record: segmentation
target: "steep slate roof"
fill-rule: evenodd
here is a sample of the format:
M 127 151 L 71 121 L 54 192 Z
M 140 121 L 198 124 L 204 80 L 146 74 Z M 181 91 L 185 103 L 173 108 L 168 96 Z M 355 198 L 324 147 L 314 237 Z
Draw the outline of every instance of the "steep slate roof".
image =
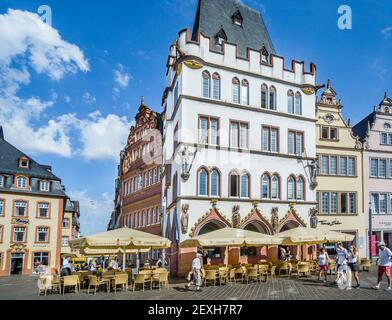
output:
M 2 128 L 0 125 L 0 174 L 5 175 L 5 182 L 3 190 L 12 189 L 13 181 L 13 176 L 19 174 L 25 175 L 30 177 L 30 185 L 31 189 L 27 192 L 34 194 L 41 194 L 39 187 L 39 180 L 51 180 L 51 188 L 50 192 L 45 192 L 45 194 L 54 195 L 63 197 L 67 197 L 61 184 L 61 179 L 59 178 L 49 171 L 50 166 L 40 165 L 18 149 L 5 140 Z M 29 158 L 30 163 L 30 167 L 27 169 L 19 167 L 19 159 L 23 157 Z M 18 191 L 17 189 L 12 191 Z
M 369 125 L 372 126 L 375 120 L 376 116 L 375 112 L 373 112 L 356 125 L 353 127 L 353 131 L 354 135 L 359 137 L 362 142 L 364 141 L 367 135 L 369 127 Z
M 193 29 L 192 40 L 197 41 L 197 32 L 201 33 L 205 36 L 213 38 L 213 45 L 216 50 L 220 49 L 215 43 L 215 36 L 222 28 L 227 36 L 227 42 L 237 44 L 239 48 L 239 55 L 246 58 L 247 47 L 259 51 L 265 46 L 269 54 L 275 54 L 275 50 L 260 12 L 249 7 L 244 4 L 239 0 L 199 0 L 198 7 Z M 232 18 L 238 10 L 243 18 L 243 26 L 241 27 L 234 24 Z

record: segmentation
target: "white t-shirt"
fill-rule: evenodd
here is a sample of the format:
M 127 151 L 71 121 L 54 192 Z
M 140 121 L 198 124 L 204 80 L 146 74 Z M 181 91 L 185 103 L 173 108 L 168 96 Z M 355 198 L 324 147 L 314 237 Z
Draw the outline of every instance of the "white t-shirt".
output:
M 346 256 L 348 255 L 348 251 L 344 248 L 342 250 L 338 249 L 337 252 L 338 259 L 337 260 L 337 264 L 339 265 L 343 265 L 347 264 L 347 261 Z
M 359 256 L 358 251 L 355 256 L 353 255 L 351 251 L 348 254 L 349 259 L 349 263 L 356 263 L 358 262 L 358 258 Z
M 201 262 L 199 258 L 195 258 L 192 263 L 192 269 L 196 269 L 200 270 L 201 268 Z
M 62 263 L 63 268 L 70 268 L 70 264 L 68 260 L 69 259 L 64 259 L 63 264 Z
M 325 252 L 324 254 L 320 254 L 319 257 L 319 265 L 322 266 L 326 266 L 327 264 L 327 255 Z
M 383 249 L 385 250 L 380 250 L 379 252 L 379 256 L 380 260 L 379 261 L 379 265 L 384 267 L 388 267 L 392 266 L 391 257 L 392 257 L 392 253 L 390 249 L 388 248 Z

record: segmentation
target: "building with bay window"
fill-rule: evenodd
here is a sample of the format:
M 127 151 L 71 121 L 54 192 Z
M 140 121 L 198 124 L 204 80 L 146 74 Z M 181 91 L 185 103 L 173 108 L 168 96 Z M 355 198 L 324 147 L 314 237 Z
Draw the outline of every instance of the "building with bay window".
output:
M 317 205 L 316 196 L 316 120 L 315 115 L 316 93 L 316 69 L 313 63 L 308 69 L 303 62 L 292 61 L 290 67 L 286 66 L 284 58 L 277 55 L 263 20 L 259 12 L 236 0 L 199 0 L 193 33 L 186 29 L 180 32 L 175 44 L 171 46 L 167 66 L 167 87 L 163 95 L 164 117 L 164 129 L 163 146 L 164 171 L 162 188 L 164 208 L 163 233 L 174 243 L 167 253 L 172 272 L 181 275 L 186 273 L 197 248 L 183 250 L 177 245 L 183 240 L 225 227 L 233 227 L 268 234 L 272 234 L 299 226 L 309 226 L 310 214 Z M 232 259 L 253 262 L 267 257 L 266 247 L 259 250 L 232 248 L 230 255 Z M 217 262 L 223 258 L 222 252 L 217 249 L 209 252 L 210 258 Z M 270 248 L 269 257 L 273 259 L 277 252 L 277 248 Z
M 39 164 L 5 140 L 2 129 L 0 125 L 0 276 L 19 275 L 30 275 L 37 272 L 36 266 L 40 263 L 52 269 L 59 269 L 62 244 L 63 220 L 66 201 L 67 197 L 60 179 L 53 174 L 51 167 Z
M 366 219 L 365 228 L 369 233 L 369 209 L 372 209 L 373 245 L 372 251 L 374 256 L 378 255 L 377 245 L 377 241 L 385 241 L 388 247 L 392 247 L 392 99 L 385 94 L 384 98 L 381 102 L 378 107 L 375 107 L 373 112 L 354 127 L 354 131 L 360 138 L 363 144 L 363 165 L 364 187 L 364 206 L 366 214 Z
M 359 249 L 361 256 L 366 256 L 366 243 L 365 218 L 363 203 L 362 150 L 362 144 L 354 134 L 350 122 L 345 119 L 342 112 L 343 108 L 341 102 L 337 100 L 337 95 L 329 80 L 327 87 L 317 102 L 317 153 L 319 168 L 317 193 L 319 218 L 319 224 L 327 226 L 332 230 L 348 233 L 355 235 L 354 245 Z

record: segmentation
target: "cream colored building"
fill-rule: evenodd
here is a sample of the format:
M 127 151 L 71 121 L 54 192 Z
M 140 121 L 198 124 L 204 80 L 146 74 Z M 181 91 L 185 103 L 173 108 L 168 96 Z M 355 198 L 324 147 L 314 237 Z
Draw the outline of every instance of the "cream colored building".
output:
M 61 184 L 61 180 L 51 172 L 51 167 L 38 164 L 33 160 L 6 141 L 0 125 L 0 276 L 5 276 L 21 274 L 30 275 L 38 270 L 33 266 L 38 262 L 52 269 L 59 269 L 60 264 L 61 238 L 64 208 L 67 197 Z
M 328 85 L 317 104 L 317 156 L 319 160 L 319 171 L 317 191 L 317 197 L 319 212 L 318 221 L 319 225 L 326 225 L 332 230 L 345 232 L 355 235 L 354 245 L 358 248 L 361 256 L 366 258 L 366 245 L 365 218 L 363 206 L 362 148 L 361 143 L 353 134 L 351 124 L 344 119 L 342 112 L 343 107 L 336 97 L 336 93 L 328 80 Z
M 68 254 L 78 254 L 79 252 L 72 251 L 69 245 L 69 241 L 75 239 L 79 238 L 80 224 L 80 211 L 79 202 L 75 201 L 71 201 L 70 199 L 67 199 L 65 209 L 62 226 L 61 252 L 62 258 Z

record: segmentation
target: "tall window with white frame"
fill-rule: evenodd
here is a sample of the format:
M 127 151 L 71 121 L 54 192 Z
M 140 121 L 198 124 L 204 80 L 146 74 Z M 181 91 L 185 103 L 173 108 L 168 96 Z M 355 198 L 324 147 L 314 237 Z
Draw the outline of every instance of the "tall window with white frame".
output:
M 298 91 L 295 96 L 295 114 L 298 115 L 302 115 L 302 96 Z
M 217 100 L 221 100 L 221 78 L 219 74 L 218 73 L 214 73 L 212 77 L 213 89 L 213 99 Z
M 249 82 L 246 80 L 242 80 L 241 87 L 241 103 L 244 105 L 248 105 L 250 104 L 249 97 L 250 92 L 249 91 Z
M 26 189 L 27 187 L 27 178 L 23 176 L 19 176 L 18 178 L 17 176 L 16 182 L 17 188 L 22 189 Z
M 293 130 L 289 130 L 288 152 L 290 156 L 291 155 L 302 156 L 302 155 L 304 151 L 303 145 L 304 147 L 304 133 L 302 132 L 297 131 Z
M 19 201 L 15 202 L 14 212 L 14 216 L 17 217 L 27 217 L 28 213 L 27 212 L 27 202 L 23 201 Z
M 37 229 L 37 240 L 35 240 L 39 243 L 48 243 L 49 241 L 49 228 L 47 227 L 40 227 L 38 228 Z
M 13 230 L 13 242 L 18 243 L 22 243 L 26 242 L 26 227 L 16 226 L 15 226 Z
M 211 172 L 210 177 L 210 193 L 211 197 L 219 197 L 220 193 L 220 174 L 217 169 L 213 169 Z
M 240 95 L 241 97 L 240 90 L 241 92 L 240 82 L 238 78 L 233 78 L 232 83 L 232 102 L 238 104 L 240 104 Z
M 293 114 L 295 113 L 294 100 L 294 92 L 290 90 L 289 89 L 287 97 L 288 107 L 288 112 L 289 114 Z
M 262 126 L 262 151 L 265 152 L 278 153 L 279 151 L 279 128 L 272 127 L 268 126 Z
M 273 86 L 272 85 L 269 91 L 269 106 L 270 110 L 277 110 L 277 91 L 275 87 Z
M 0 216 L 5 216 L 5 203 L 3 199 L 0 199 Z
M 261 107 L 264 109 L 268 109 L 268 86 L 265 84 L 264 83 L 261 87 Z
M 202 96 L 206 98 L 210 98 L 211 97 L 210 93 L 211 83 L 211 77 L 209 72 L 207 71 L 203 71 L 202 76 Z
M 3 188 L 5 183 L 4 182 L 5 178 L 4 180 L 4 176 L 0 175 L 0 188 Z
M 249 124 L 247 123 L 236 121 L 231 121 L 230 126 L 230 147 L 240 149 L 248 149 L 249 145 L 248 144 L 248 138 Z
M 270 199 L 270 176 L 266 174 L 265 173 L 262 177 L 262 199 Z
M 200 116 L 199 121 L 199 143 L 204 144 L 215 145 L 219 145 L 219 132 L 218 134 L 219 126 L 219 119 L 214 118 L 206 116 Z
M 199 196 L 208 196 L 208 172 L 205 168 L 201 168 L 203 169 L 200 169 L 198 175 L 199 185 L 198 189 Z
M 38 218 L 42 218 L 44 219 L 49 218 L 49 207 L 50 207 L 48 203 L 39 203 L 38 206 Z

